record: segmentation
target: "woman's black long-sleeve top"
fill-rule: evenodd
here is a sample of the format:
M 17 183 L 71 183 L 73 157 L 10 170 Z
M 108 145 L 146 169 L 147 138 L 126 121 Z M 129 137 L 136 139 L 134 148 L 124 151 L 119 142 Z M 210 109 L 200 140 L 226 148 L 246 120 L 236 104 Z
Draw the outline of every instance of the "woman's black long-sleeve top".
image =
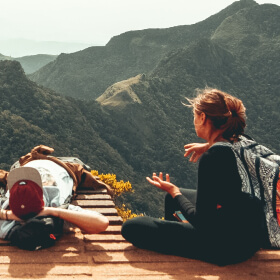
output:
M 242 193 L 242 182 L 238 171 L 236 159 L 234 154 L 230 147 L 222 146 L 213 146 L 206 152 L 202 156 L 199 162 L 198 175 L 197 198 L 195 206 L 185 196 L 179 195 L 174 198 L 183 214 L 192 225 L 203 235 L 208 236 L 215 244 L 215 241 L 222 244 L 231 240 L 232 244 L 239 243 L 244 241 L 246 245 L 248 240 L 258 242 L 261 234 L 261 209 L 260 205 L 256 199 L 252 199 L 249 194 Z

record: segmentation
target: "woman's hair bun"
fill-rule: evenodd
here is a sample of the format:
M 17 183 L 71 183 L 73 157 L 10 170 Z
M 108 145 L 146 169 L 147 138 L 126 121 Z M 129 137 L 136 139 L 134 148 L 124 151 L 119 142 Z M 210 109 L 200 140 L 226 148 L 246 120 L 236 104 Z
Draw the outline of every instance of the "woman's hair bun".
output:
M 207 88 L 203 90 L 197 90 L 197 97 L 190 99 L 186 98 L 190 104 L 185 105 L 189 107 L 193 107 L 194 111 L 199 114 L 203 112 L 212 122 L 213 126 L 217 129 L 223 130 L 223 137 L 228 140 L 233 141 L 237 139 L 241 135 L 244 133 L 244 129 L 246 126 L 246 110 L 241 100 L 229 94 L 224 92 L 217 89 Z

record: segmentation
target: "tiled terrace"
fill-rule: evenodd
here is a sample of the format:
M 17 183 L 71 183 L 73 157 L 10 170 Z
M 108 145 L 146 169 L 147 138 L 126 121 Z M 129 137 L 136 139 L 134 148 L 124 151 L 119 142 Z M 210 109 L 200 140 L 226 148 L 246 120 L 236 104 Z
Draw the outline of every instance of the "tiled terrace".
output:
M 104 189 L 100 191 L 80 191 L 74 203 L 82 207 L 99 211 L 109 217 L 110 225 L 106 232 L 99 234 L 83 234 L 78 228 L 62 237 L 54 247 L 35 252 L 24 251 L 11 246 L 5 241 L 0 241 L 0 279 L 54 279 L 58 280 L 73 279 L 86 280 L 90 279 L 103 280 L 140 280 L 171 279 L 175 280 L 184 279 L 207 279 L 211 280 L 234 279 L 280 279 L 280 251 L 260 251 L 251 259 L 241 264 L 222 267 L 202 262 L 174 256 L 169 256 L 138 249 L 125 241 L 120 234 L 122 219 L 118 216 L 111 198 Z

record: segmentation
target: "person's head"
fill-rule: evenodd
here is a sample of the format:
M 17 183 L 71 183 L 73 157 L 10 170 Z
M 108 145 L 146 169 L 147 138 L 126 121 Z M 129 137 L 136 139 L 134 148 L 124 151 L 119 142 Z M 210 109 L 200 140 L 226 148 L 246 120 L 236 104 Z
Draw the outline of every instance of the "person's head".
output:
M 7 178 L 7 184 L 9 191 L 9 206 L 13 213 L 19 218 L 25 220 L 35 216 L 42 211 L 44 206 L 42 181 L 40 174 L 36 169 L 29 167 L 21 167 L 12 170 L 9 174 Z
M 246 126 L 246 110 L 241 100 L 226 93 L 216 89 L 207 88 L 203 90 L 198 90 L 198 96 L 192 99 L 185 98 L 190 102 L 187 106 L 193 108 L 195 119 L 198 118 L 200 122 L 209 122 L 211 129 L 211 133 L 215 132 L 216 134 L 218 133 L 224 139 L 231 141 L 236 141 L 240 135 L 244 134 L 244 129 Z

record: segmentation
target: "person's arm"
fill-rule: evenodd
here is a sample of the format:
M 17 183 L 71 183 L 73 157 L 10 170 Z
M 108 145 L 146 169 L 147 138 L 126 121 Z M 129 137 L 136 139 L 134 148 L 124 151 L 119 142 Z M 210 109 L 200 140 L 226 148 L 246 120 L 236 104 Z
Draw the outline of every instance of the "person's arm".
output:
M 15 215 L 13 214 L 12 210 L 7 210 L 1 209 L 0 219 L 3 220 L 10 220 L 23 221 Z
M 45 207 L 37 216 L 49 216 L 47 215 L 58 217 L 71 223 L 74 224 L 83 230 L 88 233 L 98 233 L 106 230 L 109 224 L 108 218 L 100 214 L 96 214 L 96 212 L 92 211 L 77 211 L 59 208 L 49 207 Z M 1 209 L 0 218 L 2 220 L 10 220 L 23 221 L 13 214 L 12 210 L 5 210 Z
M 148 182 L 162 190 L 163 190 L 170 194 L 172 197 L 177 203 L 182 212 L 182 214 L 186 217 L 188 221 L 190 221 L 189 219 L 193 220 L 192 217 L 194 216 L 195 212 L 195 206 L 186 198 L 188 197 L 183 196 L 179 188 L 175 185 L 171 183 L 170 182 L 169 174 L 166 174 L 166 179 L 164 182 L 162 173 L 161 171 L 157 177 L 155 172 L 152 177 L 152 178 L 147 177 L 145 178 L 149 181 Z
M 44 207 L 44 208 L 39 214 L 39 216 L 45 215 L 49 215 L 53 216 L 58 217 L 73 224 L 74 224 L 87 233 L 91 233 L 90 234 L 102 232 L 106 230 L 109 224 L 109 222 L 108 218 L 100 214 L 98 215 L 93 211 L 75 211 L 67 209 L 58 208 L 50 207 Z
M 158 177 L 157 175 L 156 177 L 156 173 L 153 173 L 152 179 L 148 177 L 146 177 L 149 183 L 159 188 L 160 189 L 165 191 L 169 193 L 173 198 L 178 195 L 181 195 L 180 189 L 176 186 L 174 184 L 170 183 L 170 179 L 169 174 L 166 174 L 166 179 L 164 182 L 162 172 L 160 172 Z
M 184 146 L 185 150 L 184 158 L 190 155 L 191 155 L 189 161 L 192 162 L 197 162 L 198 160 L 202 155 L 204 153 L 208 150 L 210 146 L 209 143 L 191 143 Z

